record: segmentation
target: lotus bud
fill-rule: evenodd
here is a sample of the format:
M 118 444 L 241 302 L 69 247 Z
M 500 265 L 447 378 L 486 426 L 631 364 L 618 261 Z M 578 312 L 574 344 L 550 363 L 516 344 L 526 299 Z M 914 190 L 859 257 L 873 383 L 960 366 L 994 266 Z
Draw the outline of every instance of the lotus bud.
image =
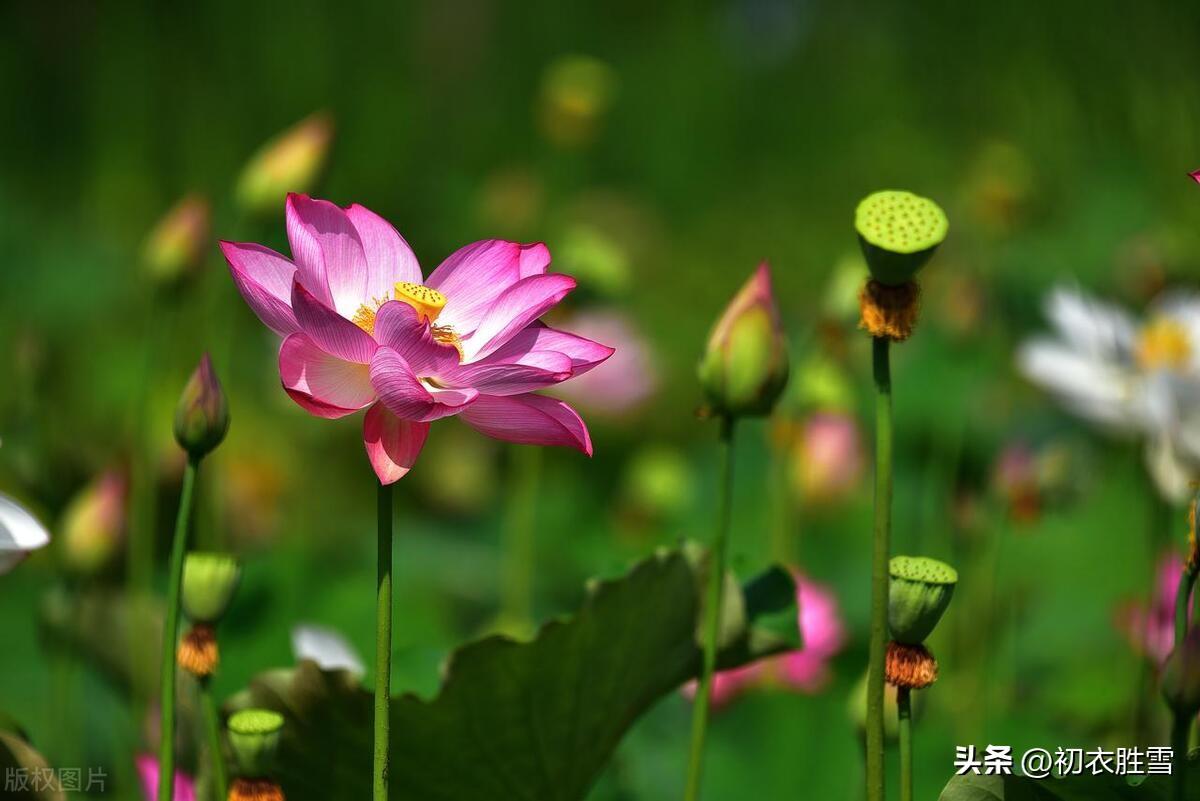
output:
M 236 771 L 240 776 L 250 779 L 262 779 L 271 775 L 284 721 L 279 713 L 265 709 L 251 708 L 236 712 L 228 720 L 228 739 L 234 755 Z
M 182 580 L 182 608 L 190 620 L 197 623 L 215 624 L 223 617 L 241 578 L 241 567 L 237 559 L 229 555 L 221 553 L 191 552 L 185 556 Z
M 792 453 L 792 463 L 794 484 L 804 502 L 818 505 L 836 502 L 849 496 L 859 482 L 863 469 L 863 459 L 861 441 L 857 423 L 851 415 L 839 412 L 819 412 L 804 421 Z
M 102 573 L 116 562 L 121 553 L 125 535 L 127 497 L 125 477 L 115 469 L 100 475 L 73 498 L 64 513 L 60 528 L 63 559 L 68 570 L 78 575 L 93 576 Z
M 957 572 L 947 564 L 927 557 L 896 556 L 890 560 L 889 567 L 891 578 L 889 589 L 889 625 L 893 640 L 904 645 L 921 645 L 934 629 L 950 603 L 957 580 Z
M 887 190 L 870 194 L 859 203 L 855 216 L 855 226 L 870 273 L 877 282 L 889 286 L 901 286 L 911 281 L 917 272 L 929 259 L 939 244 L 945 239 L 948 229 L 948 221 L 942 209 L 933 201 L 905 191 Z
M 698 372 L 702 388 L 718 414 L 736 417 L 766 415 L 771 411 L 786 386 L 789 368 L 787 345 L 772 290 L 768 265 L 763 262 L 734 298 L 712 330 Z
M 556 145 L 565 148 L 581 147 L 592 142 L 597 135 L 600 122 L 615 98 L 618 83 L 616 73 L 609 65 L 593 57 L 581 55 L 569 55 L 558 59 L 549 65 L 542 80 L 541 95 L 538 111 L 541 127 L 547 138 Z
M 226 399 L 211 363 L 209 356 L 205 354 L 186 385 L 176 408 L 174 431 L 177 442 L 193 459 L 200 459 L 209 453 L 223 441 L 229 426 L 229 413 Z
M 143 248 L 143 262 L 151 279 L 161 284 L 171 284 L 182 278 L 185 274 L 199 266 L 209 234 L 210 218 L 210 205 L 204 197 L 192 194 L 183 198 L 162 218 L 150 233 Z
M 1184 639 L 1169 655 L 1163 667 L 1162 678 L 1162 693 L 1169 706 L 1176 714 L 1189 718 L 1194 717 L 1200 710 L 1200 628 L 1191 627 Z
M 236 191 L 237 200 L 245 212 L 257 215 L 277 212 L 289 192 L 304 193 L 310 190 L 323 168 L 332 138 L 333 126 L 331 118 L 325 113 L 317 113 L 305 119 L 266 143 L 247 163 L 239 178 Z

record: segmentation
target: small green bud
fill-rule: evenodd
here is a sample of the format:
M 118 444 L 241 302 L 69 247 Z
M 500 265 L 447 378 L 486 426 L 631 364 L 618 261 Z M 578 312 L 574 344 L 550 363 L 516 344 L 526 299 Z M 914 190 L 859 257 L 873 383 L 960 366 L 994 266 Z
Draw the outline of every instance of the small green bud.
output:
M 885 190 L 870 194 L 858 204 L 855 215 L 855 224 L 864 256 L 873 278 L 883 284 L 897 286 L 908 283 L 931 256 L 948 233 L 948 221 L 942 209 L 933 201 L 905 191 Z
M 71 573 L 82 576 L 97 576 L 112 568 L 123 552 L 127 511 L 127 490 L 125 477 L 118 470 L 109 470 L 96 478 L 73 498 L 64 512 L 59 529 L 64 564 Z
M 1175 713 L 1189 718 L 1194 717 L 1200 710 L 1200 628 L 1192 627 L 1181 644 L 1172 651 L 1163 666 L 1162 679 L 1162 693 L 1168 704 Z
M 254 215 L 278 213 L 288 193 L 304 193 L 309 191 L 315 183 L 325 163 L 333 135 L 333 122 L 327 113 L 318 113 L 310 116 L 266 143 L 251 157 L 239 177 L 236 189 L 236 198 L 244 212 Z
M 150 278 L 158 283 L 169 285 L 174 283 L 199 267 L 203 259 L 204 249 L 208 241 L 210 221 L 210 209 L 208 201 L 204 197 L 192 194 L 185 197 L 166 213 L 150 233 L 143 247 L 143 263 Z
M 180 446 L 194 459 L 202 458 L 218 446 L 223 440 L 228 430 L 230 420 L 227 402 L 219 381 L 212 367 L 210 357 L 205 354 L 184 389 L 176 408 L 174 427 L 175 438 Z
M 769 414 L 786 386 L 789 369 L 787 346 L 772 290 L 768 266 L 763 262 L 731 302 L 711 332 L 705 352 L 698 369 L 699 380 L 708 399 L 719 414 L 733 416 L 759 416 Z
M 921 645 L 934 629 L 950 603 L 957 580 L 957 572 L 947 564 L 927 557 L 896 556 L 890 560 L 889 567 L 891 578 L 889 590 L 889 626 L 894 640 L 905 645 Z
M 270 710 L 251 708 L 234 713 L 228 720 L 228 739 L 235 756 L 237 771 L 243 776 L 249 778 L 261 778 L 269 776 L 272 771 L 284 720 L 282 715 Z
M 223 617 L 241 578 L 241 566 L 234 557 L 220 553 L 190 552 L 185 557 L 182 580 L 182 607 L 189 619 L 196 623 L 214 624 Z

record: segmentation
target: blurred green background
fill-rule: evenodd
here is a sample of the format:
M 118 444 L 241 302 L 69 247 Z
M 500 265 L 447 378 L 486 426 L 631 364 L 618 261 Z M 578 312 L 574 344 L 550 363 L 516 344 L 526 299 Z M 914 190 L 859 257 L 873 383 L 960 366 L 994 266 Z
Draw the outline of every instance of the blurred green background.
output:
M 317 111 L 333 123 L 332 148 L 312 192 L 344 205 L 358 201 L 394 222 L 428 270 L 463 243 L 490 236 L 548 243 L 557 269 L 581 279 L 568 314 L 601 317 L 643 361 L 606 378 L 645 396 L 579 404 L 593 431 L 595 458 L 558 450 L 540 456 L 532 607 L 539 620 L 576 608 L 588 576 L 618 574 L 657 546 L 711 535 L 716 424 L 698 419 L 694 367 L 710 325 L 759 260 L 769 259 L 793 349 L 793 386 L 775 420 L 745 426 L 738 448 L 733 565 L 746 575 L 779 558 L 835 592 L 847 637 L 819 693 L 761 688 L 720 709 L 711 728 L 707 798 L 859 798 L 860 752 L 848 699 L 865 666 L 871 471 L 861 463 L 834 482 L 804 445 L 813 413 L 846 415 L 859 426 L 861 461 L 870 456 L 869 342 L 855 329 L 856 249 L 850 218 L 857 199 L 878 187 L 904 187 L 939 200 L 951 219 L 951 237 L 923 275 L 925 300 L 920 333 L 895 353 L 897 468 L 895 551 L 935 555 L 959 567 L 959 596 L 933 641 L 944 677 L 923 699 L 917 734 L 917 798 L 933 798 L 951 773 L 954 745 L 1108 746 L 1166 739 L 1146 665 L 1114 623 L 1122 604 L 1146 595 L 1155 559 L 1148 524 L 1181 547 L 1186 527 L 1181 511 L 1158 512 L 1135 446 L 1097 439 L 1015 375 L 1012 352 L 1022 337 L 1045 329 L 1040 299 L 1052 283 L 1072 280 L 1138 309 L 1161 287 L 1193 282 L 1200 267 L 1200 192 L 1185 174 L 1200 165 L 1200 7 L 1190 3 L 720 2 L 324 4 L 299 0 L 286 5 L 227 2 L 196 4 L 53 2 L 6 7 L 1 16 L 0 95 L 11 116 L 0 130 L 0 354 L 0 489 L 29 503 L 57 535 L 69 502 L 101 471 L 118 470 L 134 486 L 125 529 L 140 525 L 158 537 L 155 586 L 161 588 L 181 465 L 169 432 L 172 404 L 203 350 L 210 350 L 231 402 L 232 432 L 207 469 L 197 539 L 243 553 L 247 576 L 223 631 L 218 696 L 230 695 L 263 669 L 292 663 L 288 630 L 306 620 L 339 629 L 364 656 L 373 647 L 373 477 L 363 455 L 357 417 L 335 423 L 310 418 L 279 391 L 274 340 L 238 298 L 214 240 L 257 240 L 286 253 L 282 200 L 266 215 L 240 210 L 233 190 L 246 161 L 269 139 Z M 529 459 L 447 420 L 398 491 L 395 689 L 434 693 L 441 661 L 455 644 L 493 629 L 505 603 L 521 605 L 504 542 Z M 150 743 L 146 724 L 97 656 L 63 649 L 45 623 L 48 610 L 95 588 L 119 587 L 128 570 L 121 542 L 100 572 L 72 570 L 62 536 L 0 583 L 0 708 L 20 722 L 53 765 L 107 767 L 110 797 L 139 798 L 129 757 Z M 675 797 L 683 784 L 689 701 L 668 697 L 634 728 L 592 795 L 596 800 Z M 199 262 L 168 282 L 147 269 L 144 243 L 154 225 L 182 196 L 197 193 L 212 207 Z M 1015 443 L 1062 461 L 1054 488 L 1018 498 L 994 481 L 996 459 Z M 155 464 L 152 494 L 135 465 Z

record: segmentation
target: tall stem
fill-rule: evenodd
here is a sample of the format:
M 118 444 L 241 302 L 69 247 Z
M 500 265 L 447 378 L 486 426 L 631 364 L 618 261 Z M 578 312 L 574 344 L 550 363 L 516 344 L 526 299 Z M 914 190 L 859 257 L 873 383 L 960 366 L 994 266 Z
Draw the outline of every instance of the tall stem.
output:
M 1189 742 L 1189 730 L 1192 716 L 1175 712 L 1173 716 L 1171 735 L 1171 741 L 1173 756 L 1173 764 L 1172 768 L 1173 778 L 1172 801 L 1187 801 L 1187 757 Z
M 721 420 L 718 509 L 715 534 L 710 559 L 705 611 L 702 673 L 694 702 L 685 801 L 695 801 L 699 798 L 702 775 L 710 697 L 716 661 L 723 595 L 726 555 L 731 509 L 733 472 L 734 420 L 729 416 Z
M 374 706 L 373 801 L 387 801 L 389 780 L 390 683 L 391 671 L 392 619 L 392 485 L 380 483 L 378 492 L 377 515 L 377 584 L 375 685 Z
M 208 751 L 212 767 L 216 798 L 222 801 L 228 797 L 228 785 L 227 772 L 221 745 L 221 727 L 209 677 L 201 677 L 198 682 Z
M 504 576 L 502 625 L 521 634 L 526 634 L 532 625 L 533 588 L 536 533 L 536 510 L 541 468 L 541 447 L 516 447 L 514 453 L 514 485 L 504 527 Z
M 194 486 L 200 459 L 189 457 L 184 472 L 180 500 L 172 544 L 165 627 L 163 633 L 161 671 L 159 780 L 158 801 L 172 801 L 174 789 L 174 751 L 176 692 L 176 651 L 179 623 L 179 600 L 189 524 L 192 512 Z
M 911 692 L 910 688 L 901 687 L 897 691 L 899 748 L 900 752 L 900 795 L 901 801 L 913 801 L 912 750 Z
M 892 493 L 892 457 L 893 441 L 892 396 L 890 368 L 890 341 L 884 338 L 874 338 L 873 343 L 873 370 L 876 393 L 876 433 L 874 493 L 874 534 L 873 538 L 866 737 L 867 801 L 881 801 L 885 798 L 884 743 L 884 674 L 887 637 L 888 566 L 890 543 Z

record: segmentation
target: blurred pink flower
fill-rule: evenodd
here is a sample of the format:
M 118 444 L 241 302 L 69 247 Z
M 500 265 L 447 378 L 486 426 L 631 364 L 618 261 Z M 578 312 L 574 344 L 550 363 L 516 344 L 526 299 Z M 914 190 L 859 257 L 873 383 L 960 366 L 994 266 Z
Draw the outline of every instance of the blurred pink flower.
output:
M 157 801 L 159 769 L 157 759 L 149 754 L 140 754 L 136 759 L 145 797 L 149 801 Z M 175 775 L 174 796 L 175 801 L 196 801 L 196 791 L 193 779 L 182 772 L 176 771 Z
M 387 221 L 358 204 L 343 209 L 330 202 L 292 194 L 286 201 L 287 231 L 294 261 L 257 244 L 222 242 L 221 247 L 240 293 L 266 326 L 285 337 L 278 358 L 283 389 L 303 408 L 317 417 L 338 418 L 366 409 L 363 443 L 380 482 L 394 483 L 412 467 L 423 445 L 431 421 L 454 415 L 488 436 L 525 444 L 569 446 L 591 455 L 592 445 L 585 423 L 568 404 L 535 392 L 586 372 L 612 355 L 612 348 L 537 322 L 576 286 L 573 277 L 546 272 L 551 256 L 545 245 L 486 240 L 459 249 L 425 279 L 408 244 Z
M 1161 558 L 1158 569 L 1152 609 L 1146 611 L 1144 603 L 1135 601 L 1127 603 L 1118 609 L 1116 616 L 1116 624 L 1119 630 L 1124 633 L 1134 651 L 1148 658 L 1156 665 L 1161 666 L 1173 649 L 1175 602 L 1178 583 L 1183 571 L 1183 562 L 1177 554 L 1171 553 Z
M 613 357 L 606 363 L 577 380 L 562 384 L 554 393 L 589 412 L 617 416 L 633 411 L 650 397 L 658 387 L 653 354 L 646 340 L 624 314 L 610 310 L 580 312 L 570 318 L 570 329 L 589 339 L 610 343 L 615 350 Z
M 805 501 L 818 503 L 836 501 L 856 489 L 863 470 L 863 454 L 858 424 L 851 414 L 830 411 L 813 414 L 803 423 L 793 455 L 793 475 L 797 490 Z
M 831 589 L 794 572 L 800 609 L 798 620 L 803 640 L 802 648 L 745 666 L 715 674 L 711 697 L 714 708 L 726 704 L 746 690 L 756 686 L 778 684 L 803 694 L 817 694 L 826 686 L 831 676 L 829 661 L 844 647 L 845 631 L 836 597 Z M 693 680 L 684 686 L 683 694 L 694 699 L 697 683 Z
M 64 512 L 60 525 L 61 543 L 65 563 L 71 571 L 85 575 L 93 575 L 103 570 L 120 555 L 125 536 L 127 494 L 126 479 L 118 469 L 109 469 L 99 475 L 73 498 Z

